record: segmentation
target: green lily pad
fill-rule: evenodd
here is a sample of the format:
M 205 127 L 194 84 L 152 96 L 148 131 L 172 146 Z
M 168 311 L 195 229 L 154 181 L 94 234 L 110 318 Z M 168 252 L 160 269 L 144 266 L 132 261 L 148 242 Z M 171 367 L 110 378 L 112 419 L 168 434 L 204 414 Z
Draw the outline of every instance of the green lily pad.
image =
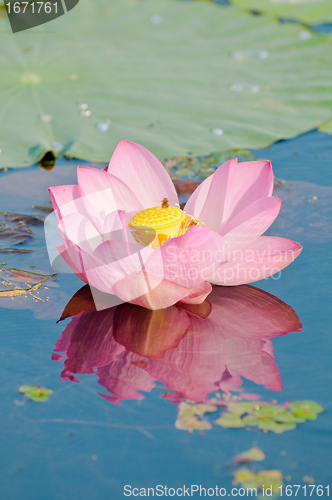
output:
M 332 58 L 331 43 L 327 36 L 313 33 L 309 41 L 298 37 L 303 27 L 291 24 L 281 24 L 267 16 L 253 16 L 237 9 L 223 8 L 211 2 L 186 2 L 167 0 L 83 0 L 69 13 L 52 21 L 52 28 L 56 33 L 56 43 L 43 26 L 13 35 L 6 17 L 0 19 L 2 46 L 0 57 L 2 83 L 0 95 L 1 122 L 0 129 L 0 167 L 27 166 L 41 159 L 46 153 L 73 156 L 86 160 L 107 162 L 120 139 L 130 140 L 144 145 L 160 158 L 203 154 L 212 151 L 227 151 L 234 148 L 258 148 L 267 146 L 278 139 L 293 137 L 318 125 L 331 118 L 330 103 L 332 99 Z
M 230 414 L 231 413 L 224 413 L 216 420 L 215 421 L 216 424 L 221 426 L 225 428 L 243 428 L 244 426 L 243 420 L 238 416 Z
M 178 418 L 175 423 L 175 427 L 182 430 L 188 430 L 189 432 L 193 432 L 193 430 L 208 430 L 212 428 L 212 424 L 203 418 L 204 413 L 209 412 L 213 412 L 217 409 L 214 405 L 200 404 L 188 403 L 182 402 L 179 406 Z
M 267 431 L 271 431 L 275 433 L 282 433 L 286 431 L 292 430 L 296 428 L 296 424 L 294 423 L 279 423 L 276 421 L 272 419 L 259 419 L 258 422 L 258 427 L 263 430 Z
M 37 402 L 43 402 L 48 400 L 50 394 L 53 394 L 54 390 L 44 388 L 40 386 L 34 385 L 32 386 L 22 386 L 19 388 L 19 392 L 23 393 L 30 399 Z
M 239 469 L 234 472 L 234 477 L 236 481 L 246 488 L 255 488 L 262 491 L 265 490 L 265 493 L 267 493 L 267 488 L 271 488 L 270 492 L 271 491 L 273 495 L 278 495 L 279 491 L 278 489 L 283 483 L 283 477 L 281 471 L 277 470 L 265 470 L 255 473 L 244 467 Z
M 249 463 L 253 461 L 261 461 L 265 459 L 265 455 L 262 450 L 256 447 L 254 447 L 249 450 L 238 455 L 234 457 L 234 461 L 238 463 Z
M 332 3 L 328 0 L 256 0 L 231 0 L 234 5 L 251 10 L 279 17 L 280 18 L 295 19 L 305 23 L 313 24 L 316 23 L 332 22 Z
M 275 421 L 282 423 L 295 423 L 293 424 L 299 423 L 303 423 L 307 420 L 306 419 L 302 417 L 298 417 L 291 412 L 289 411 L 287 411 L 279 414 L 275 417 Z
M 279 414 L 285 412 L 285 407 L 280 405 L 265 405 L 254 411 L 254 417 L 261 419 L 264 418 L 269 418 L 274 417 Z
M 327 133 L 332 135 L 332 120 L 328 120 L 328 121 L 322 124 L 319 128 L 320 131 Z
M 315 420 L 318 413 L 323 413 L 324 409 L 321 405 L 313 401 L 299 401 L 297 402 L 293 402 L 289 404 L 289 408 L 296 417 L 303 418 L 306 420 Z
M 244 424 L 244 426 L 254 426 L 258 425 L 258 419 L 251 415 L 246 415 L 248 416 L 243 417 L 242 420 Z
M 244 467 L 239 469 L 234 472 L 234 476 L 236 481 L 243 484 L 246 484 L 255 480 L 256 476 L 256 474 L 248 469 Z
M 274 470 L 265 470 L 258 472 L 256 477 L 259 485 L 261 487 L 265 485 L 272 486 L 272 490 L 273 494 L 277 494 L 279 493 L 278 489 L 282 484 L 283 486 L 283 476 L 280 470 Z
M 243 402 L 233 403 L 228 405 L 228 411 L 233 415 L 241 416 L 249 412 L 254 409 L 257 405 L 257 403 L 255 402 L 247 402 Z

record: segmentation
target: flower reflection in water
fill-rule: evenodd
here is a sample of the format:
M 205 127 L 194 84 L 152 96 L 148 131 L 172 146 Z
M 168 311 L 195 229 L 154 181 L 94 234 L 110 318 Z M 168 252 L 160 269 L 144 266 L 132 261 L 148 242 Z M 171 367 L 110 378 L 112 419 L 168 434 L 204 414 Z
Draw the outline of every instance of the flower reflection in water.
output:
M 232 391 L 241 391 L 242 377 L 273 390 L 282 390 L 281 378 L 274 358 L 271 338 L 301 330 L 301 322 L 291 307 L 269 293 L 248 285 L 233 287 L 215 287 L 205 303 L 198 305 L 180 304 L 161 310 L 151 311 L 132 304 L 125 304 L 95 312 L 89 286 L 83 287 L 66 307 L 66 315 L 76 314 L 68 324 L 56 344 L 53 359 L 60 360 L 65 357 L 55 353 L 67 353 L 61 378 L 78 382 L 75 374 L 96 374 L 100 385 L 106 388 L 110 395 L 99 393 L 102 397 L 116 404 L 123 400 L 144 398 L 139 391 L 150 392 L 155 386 L 155 381 L 161 381 L 170 392 L 168 397 L 174 401 L 185 399 L 197 402 L 204 401 L 211 392 L 218 390 L 228 394 Z M 80 306 L 80 296 L 85 297 Z

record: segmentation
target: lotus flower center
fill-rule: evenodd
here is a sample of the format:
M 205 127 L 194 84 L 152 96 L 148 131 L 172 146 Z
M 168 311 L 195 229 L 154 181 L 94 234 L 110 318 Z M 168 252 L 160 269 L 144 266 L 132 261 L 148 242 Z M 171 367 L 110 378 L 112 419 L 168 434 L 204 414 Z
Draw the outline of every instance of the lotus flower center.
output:
M 158 232 L 157 230 L 177 225 L 179 227 L 186 214 L 179 208 L 175 207 L 152 207 L 154 208 L 149 208 L 140 212 L 133 217 L 130 222 L 130 226 L 134 227 L 149 227 L 154 229 Z
M 157 248 L 167 240 L 174 237 L 180 236 L 193 224 L 199 224 L 199 222 L 195 220 L 190 216 L 186 214 L 180 208 L 168 205 L 166 198 L 161 206 L 149 208 L 142 211 L 133 216 L 129 223 L 136 241 L 145 246 L 150 245 L 154 248 Z

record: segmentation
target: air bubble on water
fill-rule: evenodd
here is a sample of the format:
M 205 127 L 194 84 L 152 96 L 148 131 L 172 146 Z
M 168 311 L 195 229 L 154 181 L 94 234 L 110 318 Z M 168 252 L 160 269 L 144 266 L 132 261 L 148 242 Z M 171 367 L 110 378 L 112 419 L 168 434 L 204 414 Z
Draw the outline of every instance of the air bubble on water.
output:
M 87 117 L 91 115 L 91 111 L 89 110 L 82 110 L 81 113 L 82 116 L 87 116 Z
M 253 84 L 249 83 L 245 83 L 243 84 L 235 84 L 231 86 L 231 90 L 235 92 L 245 92 L 258 93 L 260 90 L 260 86 Z
M 219 128 L 215 128 L 214 130 L 213 128 L 213 134 L 216 135 L 220 136 L 223 135 L 224 131 L 223 133 L 223 130 Z
M 100 123 L 96 125 L 96 127 L 99 131 L 103 131 L 104 132 L 108 130 L 109 128 L 109 123 L 105 122 L 101 123 Z
M 231 57 L 237 60 L 256 59 L 265 59 L 269 57 L 269 53 L 265 50 L 244 50 L 240 51 L 235 51 L 231 53 Z
M 40 120 L 44 123 L 49 123 L 53 119 L 52 115 L 46 114 L 42 115 L 41 114 Z
M 150 19 L 151 23 L 156 24 L 160 24 L 162 21 L 162 17 L 159 15 L 153 15 Z
M 79 105 L 79 109 L 83 110 L 87 110 L 88 108 L 88 104 L 86 103 L 80 103 Z
M 298 34 L 299 39 L 304 40 L 308 40 L 312 38 L 312 33 L 308 32 L 310 31 L 302 30 L 304 31 L 300 31 Z
M 55 152 L 60 152 L 63 148 L 64 147 L 62 143 L 60 142 L 53 142 L 52 147 L 52 148 L 54 151 Z

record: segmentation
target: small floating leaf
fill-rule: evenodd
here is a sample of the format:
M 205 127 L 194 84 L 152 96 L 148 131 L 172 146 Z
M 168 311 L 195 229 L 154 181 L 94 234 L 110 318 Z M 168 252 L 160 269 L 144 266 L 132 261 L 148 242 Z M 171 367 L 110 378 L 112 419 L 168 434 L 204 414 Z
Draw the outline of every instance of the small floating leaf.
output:
M 44 388 L 40 386 L 34 385 L 30 386 L 22 386 L 19 388 L 19 392 L 23 393 L 30 399 L 34 401 L 41 402 L 47 401 L 49 399 L 49 395 L 53 393 L 54 392 L 53 390 Z
M 179 406 L 179 410 L 178 417 L 175 423 L 175 427 L 182 430 L 187 430 L 192 433 L 194 429 L 199 430 L 208 430 L 212 428 L 212 425 L 206 420 L 202 418 L 197 418 L 203 416 L 207 412 L 213 412 L 217 409 L 215 406 L 203 404 L 194 404 L 182 402 Z
M 215 423 L 225 428 L 242 428 L 245 426 L 243 421 L 239 416 L 233 415 L 229 413 L 223 413 L 215 422 Z
M 296 417 L 305 418 L 305 419 L 314 420 L 317 418 L 317 414 L 324 412 L 324 407 L 314 401 L 296 401 L 298 402 L 293 402 L 289 404 L 289 408 Z
M 292 430 L 296 428 L 296 424 L 294 423 L 279 423 L 272 419 L 259 419 L 258 422 L 258 427 L 263 430 L 267 431 L 271 431 L 275 433 L 282 433 L 285 431 Z
M 300 417 L 298 417 L 291 412 L 290 411 L 286 411 L 286 412 L 278 414 L 275 418 L 276 421 L 282 423 L 304 423 L 306 420 L 306 418 Z
M 266 405 L 262 406 L 258 409 L 254 411 L 254 416 L 257 418 L 266 418 L 273 417 L 281 413 L 285 412 L 285 407 L 280 405 Z
M 238 403 L 233 403 L 229 405 L 228 406 L 228 410 L 231 414 L 239 416 L 241 416 L 249 412 L 254 409 L 257 405 L 257 403 L 255 402 L 240 402 Z
M 277 494 L 278 493 L 278 489 L 282 484 L 283 486 L 283 478 L 282 474 L 280 470 L 264 470 L 257 473 L 256 478 L 258 484 L 260 488 L 265 485 L 272 486 L 273 494 Z
M 261 461 L 265 459 L 266 458 L 264 453 L 263 452 L 263 451 L 256 447 L 251 448 L 251 449 L 236 456 L 235 456 L 233 460 L 238 463 L 249 463 L 253 461 Z
M 257 473 L 257 474 L 244 467 L 239 469 L 234 472 L 234 477 L 236 481 L 246 488 L 256 488 L 257 490 L 261 490 L 265 489 L 265 493 L 267 492 L 267 488 L 272 488 L 272 494 L 276 496 L 279 492 L 278 489 L 283 483 L 283 477 L 281 471 L 277 470 L 264 470 Z
M 246 468 L 242 468 L 240 469 L 239 469 L 234 472 L 234 476 L 237 482 L 242 483 L 242 484 L 250 482 L 256 479 L 256 474 L 248 469 Z
M 258 419 L 251 415 L 248 415 L 243 418 L 242 419 L 243 422 L 245 426 L 254 426 L 258 425 Z

